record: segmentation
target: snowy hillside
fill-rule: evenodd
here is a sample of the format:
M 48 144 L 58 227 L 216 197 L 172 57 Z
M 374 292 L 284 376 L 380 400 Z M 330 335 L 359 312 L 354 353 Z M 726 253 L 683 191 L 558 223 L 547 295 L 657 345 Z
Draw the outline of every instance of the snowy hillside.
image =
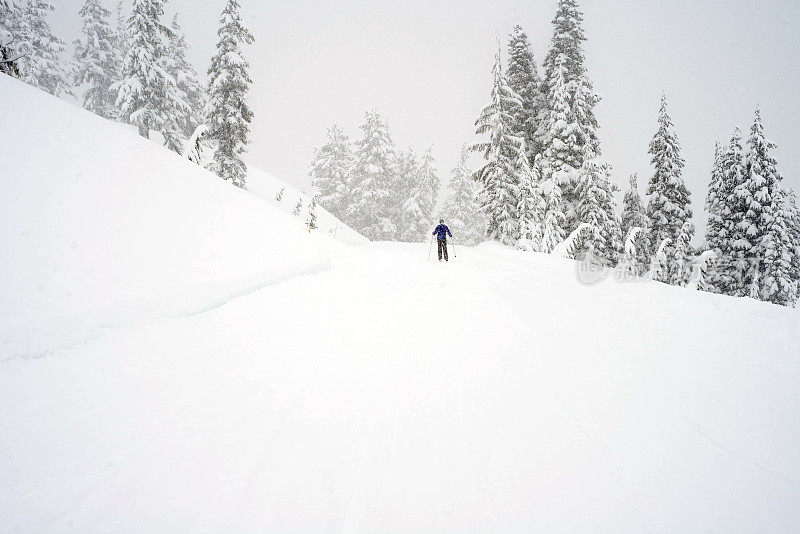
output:
M 0 156 L 4 165 L 0 180 L 0 329 L 0 360 L 21 356 L 42 356 L 97 335 L 105 330 L 138 318 L 178 316 L 211 307 L 242 293 L 298 274 L 327 268 L 331 240 L 316 232 L 309 237 L 302 224 L 161 147 L 138 137 L 134 131 L 103 119 L 5 76 L 0 76 Z
M 307 225 L 308 215 L 308 207 L 311 199 L 308 194 L 302 192 L 267 172 L 248 164 L 247 190 L 267 202 L 278 207 L 282 211 L 295 217 L 300 221 Z M 350 244 L 361 244 L 368 243 L 367 239 L 339 220 L 319 205 L 316 210 L 318 230 L 329 235 L 339 241 Z M 301 209 L 299 215 L 293 215 L 299 203 Z M 279 192 L 281 199 L 277 199 Z
M 428 260 L 428 244 L 345 244 L 324 231 L 308 234 L 296 218 L 110 123 L 0 75 L 0 156 L 5 166 L 0 177 L 0 532 L 160 533 L 195 532 L 791 532 L 800 524 L 800 317 L 797 310 L 651 283 L 580 283 L 571 261 L 489 245 L 459 249 L 449 265 Z

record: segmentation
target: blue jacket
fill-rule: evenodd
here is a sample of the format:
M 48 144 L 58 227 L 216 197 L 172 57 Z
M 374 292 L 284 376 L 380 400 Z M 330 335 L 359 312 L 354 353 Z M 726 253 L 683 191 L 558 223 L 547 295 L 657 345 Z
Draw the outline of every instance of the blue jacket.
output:
M 445 240 L 448 236 L 453 237 L 448 227 L 443 224 L 437 226 L 432 235 L 436 235 L 438 240 Z

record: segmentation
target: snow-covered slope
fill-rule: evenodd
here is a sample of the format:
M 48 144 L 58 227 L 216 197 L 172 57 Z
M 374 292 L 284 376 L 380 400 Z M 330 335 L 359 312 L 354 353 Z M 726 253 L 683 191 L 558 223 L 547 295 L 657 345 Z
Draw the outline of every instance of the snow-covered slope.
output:
M 267 172 L 248 164 L 247 190 L 265 201 L 277 207 L 286 214 L 292 214 L 297 220 L 305 223 L 308 219 L 308 206 L 310 202 L 310 196 Z M 319 205 L 316 210 L 318 230 L 329 235 L 338 241 L 349 244 L 364 244 L 369 240 L 339 220 Z M 299 215 L 293 215 L 299 201 L 302 209 Z M 279 202 L 275 197 L 282 189 L 284 191 Z
M 427 261 L 429 245 L 373 243 L 341 247 L 322 232 L 309 236 L 296 221 L 246 192 L 233 189 L 107 123 L 0 77 L 0 122 L 3 157 L 22 156 L 2 178 L 2 324 L 6 355 L 37 354 L 0 361 L 0 532 L 194 532 L 792 532 L 800 522 L 800 340 L 798 311 L 649 283 L 581 285 L 570 261 L 487 245 L 459 249 L 450 265 Z M 53 351 L 55 336 L 75 335 L 78 342 Z M 33 350 L 18 342 L 29 324 L 37 324 L 28 339 Z M 23 130 L 22 140 L 10 140 L 9 129 Z M 62 324 L 79 325 L 64 332 L 52 329 Z M 105 320 L 116 327 L 96 329 Z
M 301 223 L 245 192 L 231 187 L 207 172 L 126 129 L 4 76 L 0 78 L 0 159 L 3 163 L 0 185 L 0 360 L 16 356 L 39 356 L 92 337 L 106 328 L 147 316 L 177 316 L 208 308 L 246 291 L 301 273 L 319 270 L 327 266 L 329 245 L 318 245 L 330 239 L 304 232 Z

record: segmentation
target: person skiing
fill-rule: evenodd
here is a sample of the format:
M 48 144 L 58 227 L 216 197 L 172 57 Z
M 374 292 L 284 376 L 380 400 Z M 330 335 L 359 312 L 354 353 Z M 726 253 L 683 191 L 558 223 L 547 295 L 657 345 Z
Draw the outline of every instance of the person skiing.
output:
M 452 235 L 448 227 L 444 224 L 444 220 L 440 220 L 432 235 L 437 236 L 438 246 L 438 258 L 440 262 L 444 256 L 445 261 L 449 261 L 448 257 L 447 240 L 448 234 L 451 238 Z

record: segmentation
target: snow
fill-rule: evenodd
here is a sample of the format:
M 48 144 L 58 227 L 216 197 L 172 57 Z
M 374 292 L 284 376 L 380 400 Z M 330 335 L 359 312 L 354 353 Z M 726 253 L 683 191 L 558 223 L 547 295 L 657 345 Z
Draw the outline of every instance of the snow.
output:
M 285 213 L 291 214 L 299 199 L 302 203 L 303 208 L 297 219 L 307 224 L 308 206 L 311 200 L 311 195 L 301 191 L 267 172 L 248 163 L 248 175 L 246 185 L 248 191 L 265 201 L 272 204 Z M 316 209 L 318 229 L 340 242 L 353 245 L 364 244 L 368 242 L 366 238 L 330 214 L 327 210 L 318 205 Z M 275 200 L 276 195 L 284 187 L 284 193 L 280 202 Z
M 1 157 L 12 166 L 1 177 L 0 321 L 5 361 L 0 361 L 0 532 L 531 532 L 788 532 L 800 524 L 800 366 L 797 310 L 651 283 L 580 283 L 570 260 L 488 245 L 458 249 L 451 263 L 427 262 L 428 244 L 341 243 L 322 232 L 307 234 L 298 220 L 274 207 L 275 182 L 261 201 L 130 132 L 0 76 Z M 38 325 L 29 349 L 18 343 L 31 323 Z M 79 340 L 70 346 L 50 343 L 68 334 Z M 297 202 L 287 187 L 286 207 Z

